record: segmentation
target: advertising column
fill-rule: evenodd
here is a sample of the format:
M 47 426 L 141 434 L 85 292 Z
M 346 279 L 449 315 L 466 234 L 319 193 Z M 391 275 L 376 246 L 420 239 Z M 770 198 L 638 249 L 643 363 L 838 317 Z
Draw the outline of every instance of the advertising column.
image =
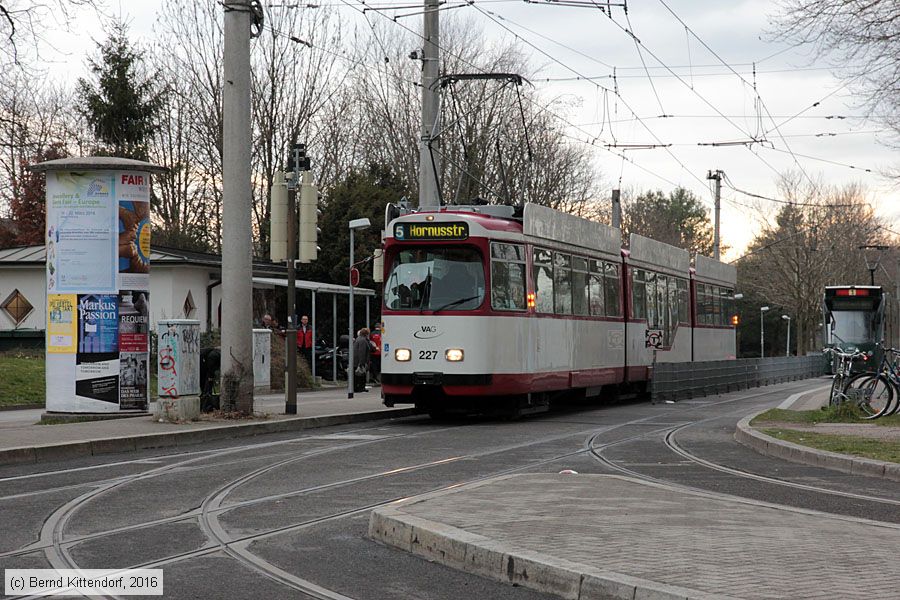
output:
M 46 409 L 51 412 L 100 413 L 126 411 L 147 411 L 149 398 L 149 358 L 150 176 L 148 171 L 104 168 L 107 164 L 122 163 L 162 170 L 153 165 L 120 159 L 87 158 L 52 161 L 36 166 L 36 170 L 46 170 L 47 329 Z M 100 168 L 78 170 L 94 163 Z

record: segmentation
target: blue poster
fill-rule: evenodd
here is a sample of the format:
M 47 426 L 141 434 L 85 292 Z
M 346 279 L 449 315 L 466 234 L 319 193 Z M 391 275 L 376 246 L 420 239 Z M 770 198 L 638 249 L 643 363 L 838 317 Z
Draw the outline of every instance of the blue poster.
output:
M 89 353 L 93 354 L 102 353 L 118 353 L 118 329 L 119 321 L 117 296 L 108 294 L 78 294 L 78 354 Z

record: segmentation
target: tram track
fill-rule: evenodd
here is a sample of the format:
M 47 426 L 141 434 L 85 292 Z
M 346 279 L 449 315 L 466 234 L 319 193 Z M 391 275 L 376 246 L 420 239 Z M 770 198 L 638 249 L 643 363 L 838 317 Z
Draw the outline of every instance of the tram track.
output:
M 232 537 L 219 522 L 220 515 L 241 507 L 331 489 L 411 471 L 433 468 L 453 462 L 510 452 L 519 449 L 590 434 L 588 446 L 544 459 L 466 479 L 419 492 L 415 495 L 442 491 L 504 475 L 523 471 L 672 430 L 689 426 L 703 421 L 681 422 L 673 428 L 669 422 L 662 427 L 605 443 L 602 447 L 594 446 L 599 437 L 609 432 L 660 418 L 662 414 L 656 414 L 609 426 L 598 432 L 596 425 L 588 429 L 550 436 L 471 454 L 450 457 L 292 491 L 226 504 L 228 495 L 262 475 L 297 461 L 327 453 L 409 436 L 392 436 L 324 449 L 264 466 L 242 475 L 220 486 L 204 498 L 200 506 L 189 513 L 71 538 L 64 538 L 63 534 L 68 523 L 78 510 L 102 495 L 120 486 L 165 474 L 207 457 L 199 456 L 103 483 L 91 482 L 95 488 L 63 505 L 46 520 L 37 543 L 0 556 L 12 556 L 43 551 L 54 568 L 78 568 L 68 550 L 83 542 L 122 532 L 133 531 L 171 522 L 196 522 L 209 541 L 198 549 L 175 554 L 127 568 L 154 568 L 216 553 L 221 551 L 256 572 L 309 597 L 331 600 L 353 600 L 286 572 L 250 551 L 254 542 L 274 536 L 301 530 L 328 522 L 350 517 L 408 498 L 402 496 L 263 531 Z M 688 412 L 706 409 L 710 406 L 772 394 L 772 391 L 689 407 Z M 408 435 L 422 435 L 442 430 L 429 430 Z M 240 446 L 227 452 L 237 452 L 247 449 Z M 287 440 L 270 444 L 290 443 L 296 440 Z M 647 478 L 636 472 L 632 472 L 635 477 Z M 611 468 L 621 471 L 613 462 Z

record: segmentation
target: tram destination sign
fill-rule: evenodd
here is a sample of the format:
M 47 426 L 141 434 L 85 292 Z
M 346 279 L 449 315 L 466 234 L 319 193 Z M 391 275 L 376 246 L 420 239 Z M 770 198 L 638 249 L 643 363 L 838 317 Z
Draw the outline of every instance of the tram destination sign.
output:
M 466 240 L 469 236 L 468 224 L 464 222 L 441 222 L 413 223 L 408 222 L 395 224 L 393 233 L 396 240 L 401 241 L 433 241 L 456 240 Z

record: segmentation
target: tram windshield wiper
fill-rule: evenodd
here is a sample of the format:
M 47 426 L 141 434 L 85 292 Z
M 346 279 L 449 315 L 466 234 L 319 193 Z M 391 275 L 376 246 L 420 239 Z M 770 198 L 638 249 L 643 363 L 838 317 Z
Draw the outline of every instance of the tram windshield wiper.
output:
M 461 298 L 444 304 L 437 308 L 433 309 L 432 313 L 436 313 L 440 311 L 462 303 L 480 298 L 480 294 L 470 296 Z

